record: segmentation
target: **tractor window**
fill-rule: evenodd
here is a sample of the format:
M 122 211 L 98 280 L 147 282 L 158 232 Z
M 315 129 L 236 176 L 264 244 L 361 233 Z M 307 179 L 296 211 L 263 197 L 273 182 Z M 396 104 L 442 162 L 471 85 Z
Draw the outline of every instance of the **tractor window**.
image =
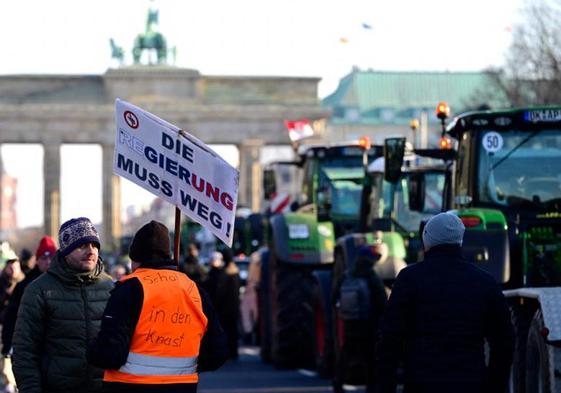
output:
M 362 192 L 364 175 L 364 169 L 361 167 L 324 167 L 321 178 L 326 180 L 330 188 L 329 193 L 331 200 L 331 212 L 332 216 L 358 217 L 360 206 L 360 200 Z
M 478 187 L 478 196 L 481 202 L 485 202 L 497 205 L 508 206 L 547 207 L 552 203 L 558 203 L 561 196 L 561 173 L 558 166 L 561 161 L 561 130 L 550 130 L 530 131 L 514 130 L 500 133 L 489 130 L 481 132 L 479 136 Z
M 419 230 L 420 222 L 442 211 L 443 202 L 443 195 L 445 183 L 445 174 L 442 172 L 435 172 L 431 173 L 425 173 L 425 193 L 424 208 L 421 212 L 409 210 L 408 177 L 405 176 L 398 182 L 395 194 L 395 199 L 394 218 L 400 226 L 408 231 L 415 232 Z
M 383 180 L 383 173 L 376 172 L 368 174 L 371 178 L 372 188 L 369 197 L 369 201 L 370 209 L 367 221 L 370 222 L 385 217 L 389 217 L 389 209 L 386 208 L 389 206 L 389 199 L 391 194 L 388 188 L 392 185 Z
M 306 164 L 302 181 L 302 190 L 299 197 L 298 201 L 299 205 L 303 206 L 308 204 L 313 203 L 314 199 L 313 192 L 314 194 L 314 182 L 317 181 L 314 177 L 316 162 L 310 159 Z

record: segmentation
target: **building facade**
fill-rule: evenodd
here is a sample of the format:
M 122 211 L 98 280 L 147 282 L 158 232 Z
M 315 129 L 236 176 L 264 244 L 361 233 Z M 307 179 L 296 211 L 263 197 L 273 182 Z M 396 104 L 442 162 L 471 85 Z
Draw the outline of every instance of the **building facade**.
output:
M 482 106 L 501 107 L 508 102 L 499 95 L 489 93 L 489 78 L 485 72 L 426 72 L 361 70 L 354 67 L 351 72 L 342 78 L 336 90 L 322 100 L 322 106 L 331 112 L 326 137 L 331 140 L 357 139 L 361 136 L 369 136 L 374 143 L 383 143 L 384 138 L 391 136 L 405 136 L 417 146 L 436 146 L 441 129 L 435 114 L 435 108 L 439 102 L 444 101 L 451 107 L 452 115 Z M 415 132 L 411 129 L 410 124 L 415 118 L 420 126 Z

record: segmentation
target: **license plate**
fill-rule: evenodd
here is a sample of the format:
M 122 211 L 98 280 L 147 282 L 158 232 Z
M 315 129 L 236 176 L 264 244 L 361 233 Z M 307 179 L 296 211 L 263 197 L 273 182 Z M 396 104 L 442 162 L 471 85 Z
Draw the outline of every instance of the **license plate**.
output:
M 541 110 L 535 110 L 526 112 L 525 120 L 532 122 L 550 122 L 561 121 L 561 109 L 545 109 Z
M 309 233 L 308 226 L 304 224 L 291 224 L 293 225 L 289 225 L 289 238 L 292 239 L 305 239 L 309 237 Z

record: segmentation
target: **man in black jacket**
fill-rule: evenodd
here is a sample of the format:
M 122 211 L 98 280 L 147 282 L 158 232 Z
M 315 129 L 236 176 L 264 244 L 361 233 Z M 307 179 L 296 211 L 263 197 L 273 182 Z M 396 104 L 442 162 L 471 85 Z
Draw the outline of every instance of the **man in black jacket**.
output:
M 130 246 L 129 254 L 132 264 L 133 273 L 121 279 L 113 291 L 105 309 L 99 334 L 89 347 L 88 359 L 91 364 L 105 369 L 104 380 L 104 392 L 124 392 L 193 393 L 197 391 L 198 372 L 218 369 L 227 359 L 226 337 L 207 294 L 183 273 L 179 272 L 171 257 L 169 233 L 164 225 L 153 220 L 137 232 Z
M 398 275 L 382 319 L 377 357 L 378 391 L 386 393 L 395 393 L 397 369 L 402 361 L 404 376 L 404 393 L 438 393 L 442 392 L 467 393 L 498 393 L 506 391 L 513 352 L 513 334 L 508 307 L 499 286 L 491 276 L 473 264 L 466 262 L 462 256 L 461 247 L 465 228 L 458 217 L 450 213 L 440 213 L 429 220 L 423 231 L 423 240 L 425 251 L 424 261 L 405 268 Z M 489 346 L 489 361 L 486 365 L 484 350 L 485 339 Z

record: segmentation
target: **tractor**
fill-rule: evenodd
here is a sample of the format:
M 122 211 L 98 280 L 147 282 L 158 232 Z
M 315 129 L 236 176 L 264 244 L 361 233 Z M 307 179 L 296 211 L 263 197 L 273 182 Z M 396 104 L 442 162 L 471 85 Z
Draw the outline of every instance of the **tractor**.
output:
M 316 321 L 317 302 L 329 302 L 335 242 L 337 238 L 347 233 L 357 232 L 360 221 L 360 206 L 363 195 L 365 176 L 365 167 L 383 154 L 383 146 L 372 146 L 364 139 L 355 143 L 349 143 L 299 146 L 298 161 L 293 164 L 299 168 L 301 181 L 297 196 L 290 209 L 270 214 L 266 224 L 268 244 L 261 252 L 261 274 L 259 288 L 259 322 L 261 330 L 261 355 L 264 360 L 271 361 L 277 367 L 298 367 L 317 368 L 321 352 L 321 337 L 326 337 L 325 323 Z M 269 199 L 277 194 L 274 173 L 264 174 L 265 199 Z M 318 300 L 318 292 L 327 296 Z
M 449 109 L 445 103 L 440 103 L 436 113 L 442 122 L 442 146 L 455 146 L 456 157 L 450 186 L 454 210 L 466 227 L 463 249 L 468 260 L 485 270 L 501 283 L 510 306 L 512 320 L 515 330 L 515 351 L 511 377 L 511 391 L 515 393 L 561 392 L 560 366 L 561 362 L 561 323 L 558 317 L 561 298 L 561 107 L 553 106 L 467 112 L 456 117 L 446 125 Z M 418 193 L 429 186 L 421 181 Z

